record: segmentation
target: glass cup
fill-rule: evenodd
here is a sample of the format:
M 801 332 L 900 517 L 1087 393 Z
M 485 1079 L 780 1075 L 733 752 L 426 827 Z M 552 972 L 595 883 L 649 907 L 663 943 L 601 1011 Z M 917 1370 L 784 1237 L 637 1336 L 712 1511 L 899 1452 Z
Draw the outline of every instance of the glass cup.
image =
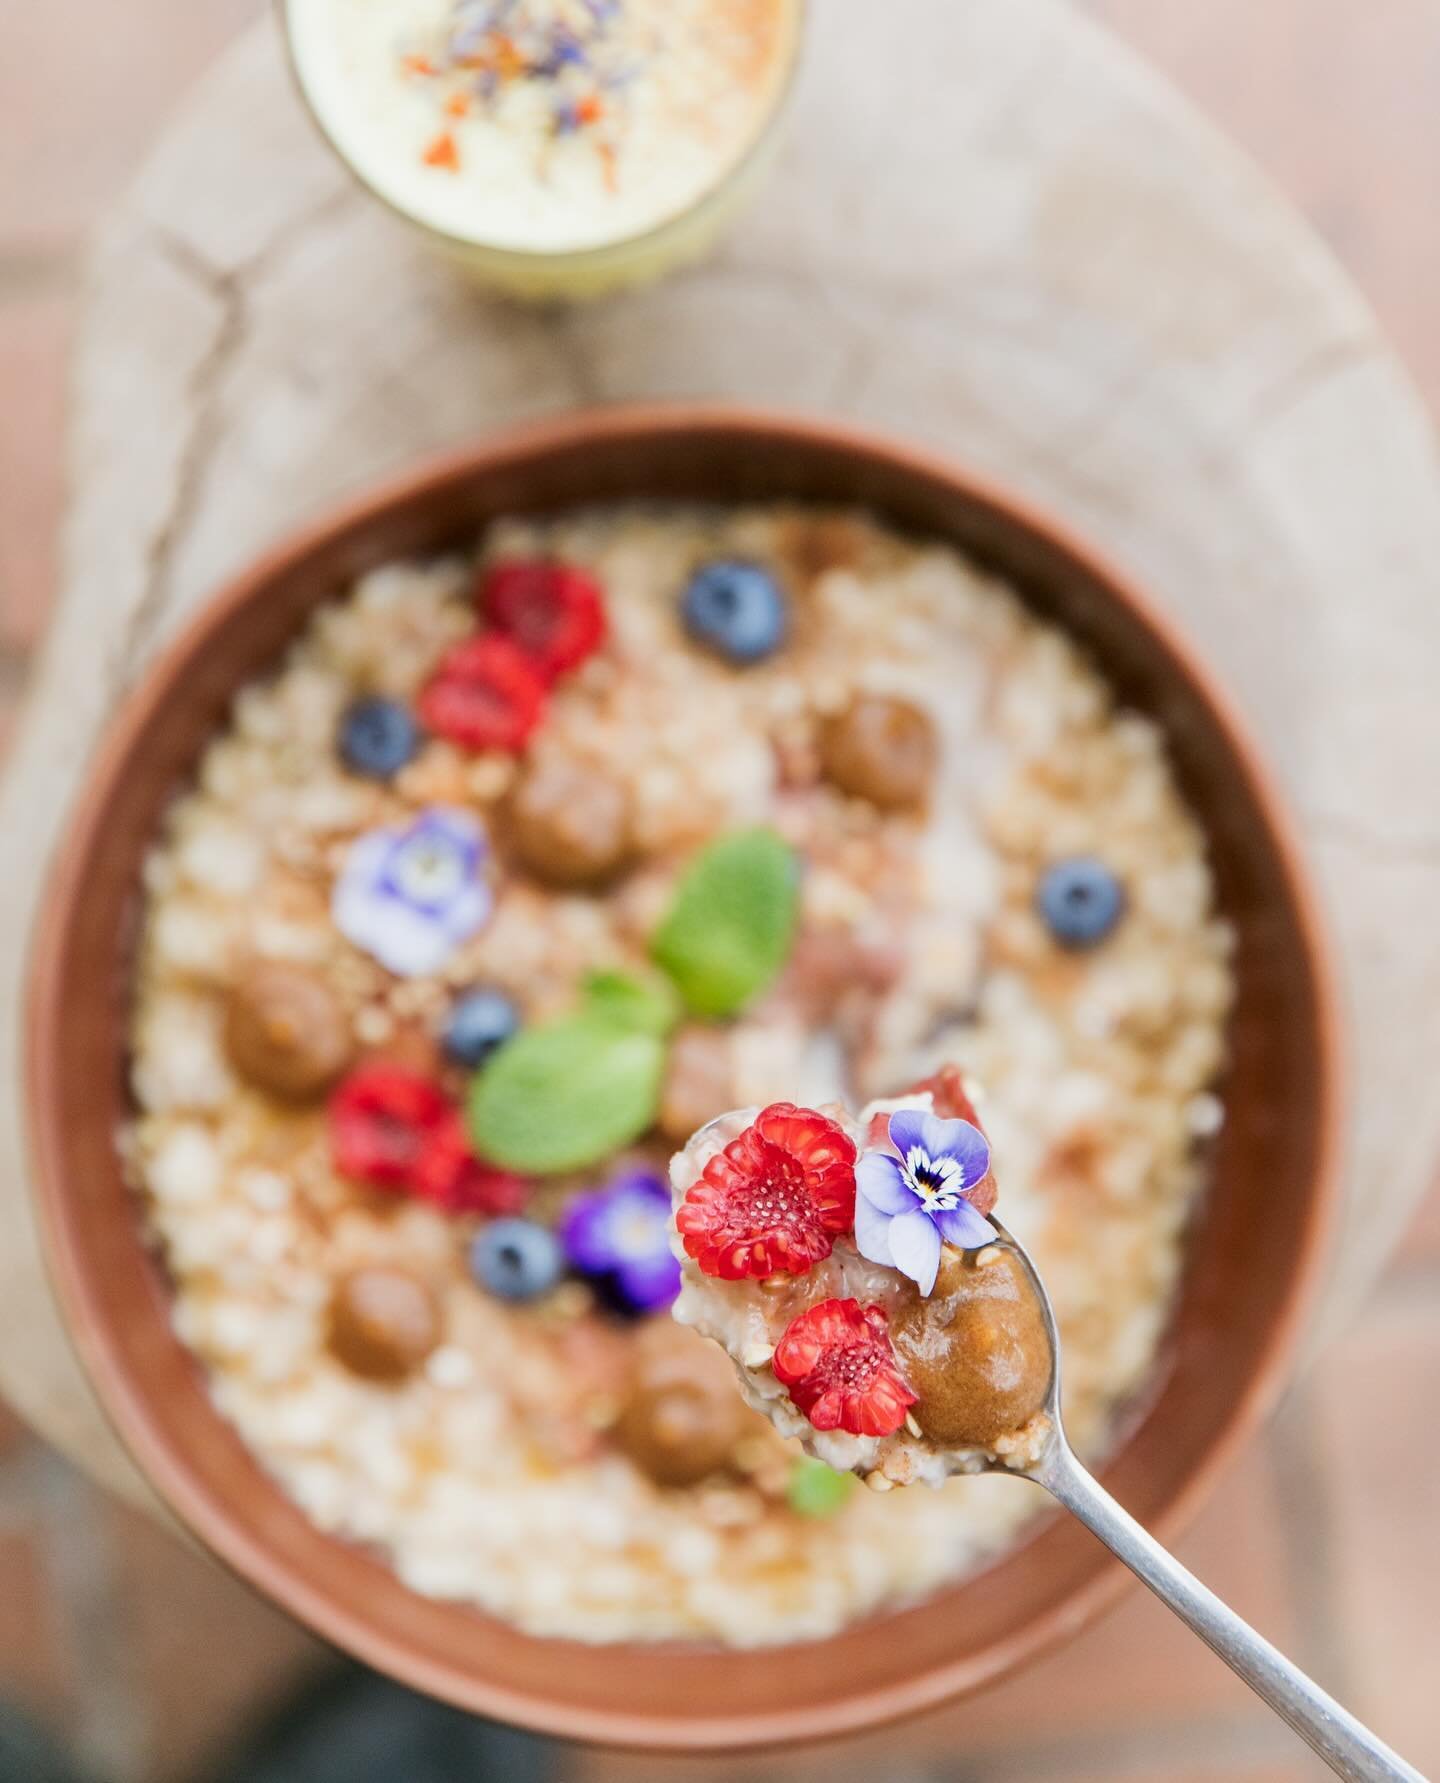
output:
M 571 248 L 513 246 L 444 227 L 408 204 L 398 182 L 354 151 L 353 120 L 338 126 L 331 97 L 338 72 L 321 67 L 324 39 L 308 18 L 318 0 L 278 0 L 292 70 L 304 101 L 325 138 L 360 183 L 442 254 L 487 288 L 523 301 L 579 300 L 649 283 L 678 267 L 702 260 L 756 192 L 777 148 L 780 122 L 793 83 L 803 36 L 804 0 L 776 0 L 778 35 L 762 97 L 756 101 L 753 126 L 736 151 L 718 163 L 714 179 L 685 204 L 643 227 Z

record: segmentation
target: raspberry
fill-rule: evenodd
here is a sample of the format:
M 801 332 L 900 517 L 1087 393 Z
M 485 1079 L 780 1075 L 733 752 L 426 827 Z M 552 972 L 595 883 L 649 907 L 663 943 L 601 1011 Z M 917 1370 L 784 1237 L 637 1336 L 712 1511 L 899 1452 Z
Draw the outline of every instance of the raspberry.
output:
M 334 1166 L 341 1175 L 376 1186 L 402 1188 L 407 1186 L 431 1132 L 445 1116 L 449 1105 L 442 1091 L 430 1079 L 398 1066 L 379 1063 L 358 1067 L 335 1090 L 328 1109 Z
M 525 1180 L 482 1162 L 471 1151 L 462 1114 L 429 1077 L 392 1064 L 379 1062 L 358 1068 L 335 1090 L 329 1109 L 332 1152 L 336 1171 L 352 1180 L 413 1195 L 451 1213 L 509 1214 L 517 1212 L 526 1200 Z
M 887 1332 L 888 1318 L 880 1305 L 861 1306 L 855 1299 L 828 1299 L 807 1310 L 788 1324 L 771 1362 L 776 1379 L 787 1388 L 791 1400 L 817 1430 L 841 1429 L 855 1435 L 883 1437 L 899 1429 L 916 1397 L 900 1376 Z
M 494 628 L 514 642 L 547 684 L 579 665 L 601 644 L 607 631 L 602 589 L 588 574 L 572 566 L 539 558 L 499 562 L 486 573 L 477 592 L 481 612 Z
M 800 1275 L 831 1252 L 834 1235 L 850 1231 L 854 1220 L 856 1147 L 845 1132 L 826 1116 L 790 1103 L 775 1103 L 761 1112 L 753 1124 L 711 1159 L 677 1211 L 676 1222 L 686 1250 L 705 1274 L 732 1280 L 784 1272 Z
M 534 667 L 513 641 L 501 636 L 477 636 L 459 643 L 445 655 L 418 697 L 417 712 L 426 728 L 471 750 L 499 749 L 519 753 L 540 720 L 545 702 L 545 685 Z
M 478 1213 L 492 1216 L 517 1214 L 528 1199 L 526 1179 L 480 1160 L 472 1152 L 463 1115 L 452 1106 L 428 1135 L 417 1158 L 407 1185 L 415 1195 L 449 1213 Z

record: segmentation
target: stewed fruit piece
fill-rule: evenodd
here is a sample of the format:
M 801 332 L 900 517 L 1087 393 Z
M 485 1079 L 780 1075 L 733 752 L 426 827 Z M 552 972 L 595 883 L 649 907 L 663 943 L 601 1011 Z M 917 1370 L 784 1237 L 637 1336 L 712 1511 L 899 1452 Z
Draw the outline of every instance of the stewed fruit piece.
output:
M 821 728 L 820 739 L 822 765 L 827 776 L 841 791 L 889 811 L 923 806 L 928 796 L 937 765 L 938 742 L 933 719 L 913 703 L 888 695 L 861 693 Z
M 241 1079 L 281 1101 L 302 1102 L 320 1097 L 343 1073 L 353 1054 L 352 1034 L 343 1007 L 325 979 L 305 967 L 278 961 L 249 962 L 240 973 L 227 1001 L 223 1033 L 228 1057 Z
M 412 1272 L 397 1266 L 375 1264 L 357 1268 L 342 1276 L 334 1286 L 328 1316 L 328 1344 L 332 1354 L 350 1371 L 364 1379 L 387 1383 L 400 1382 L 419 1368 L 441 1340 L 441 1314 L 436 1298 L 428 1284 Z
M 680 1487 L 693 1484 L 726 1467 L 754 1419 L 738 1393 L 733 1371 L 721 1352 L 668 1323 L 645 1331 L 635 1343 L 635 1357 L 614 1433 L 616 1443 L 642 1471 L 659 1485 Z
M 507 807 L 509 842 L 521 866 L 544 883 L 564 888 L 590 888 L 613 878 L 631 859 L 632 847 L 630 802 L 625 787 L 597 768 L 579 762 L 553 760 L 533 765 L 523 776 Z

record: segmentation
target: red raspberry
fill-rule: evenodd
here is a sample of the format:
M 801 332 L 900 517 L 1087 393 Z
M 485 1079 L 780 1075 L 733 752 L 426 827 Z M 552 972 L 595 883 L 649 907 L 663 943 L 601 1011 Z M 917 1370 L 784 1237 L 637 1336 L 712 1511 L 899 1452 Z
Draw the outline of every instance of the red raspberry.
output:
M 417 712 L 424 727 L 471 750 L 499 749 L 519 753 L 540 720 L 545 702 L 544 682 L 521 650 L 508 637 L 479 635 L 459 643 L 446 654 L 418 697 Z
M 850 1230 L 854 1221 L 856 1147 L 841 1127 L 818 1112 L 778 1102 L 761 1111 L 755 1122 L 710 1161 L 677 1210 L 676 1222 L 687 1252 L 706 1274 L 732 1280 L 784 1272 L 800 1275 L 832 1251 L 833 1236 Z
M 818 1430 L 841 1429 L 855 1435 L 878 1437 L 890 1435 L 903 1425 L 908 1407 L 917 1400 L 899 1373 L 887 1332 L 888 1316 L 881 1305 L 861 1306 L 855 1299 L 827 1299 L 790 1321 L 771 1362 L 775 1376 L 787 1389 L 792 1402 Z
M 425 1140 L 406 1186 L 418 1197 L 449 1213 L 478 1213 L 492 1216 L 518 1214 L 527 1200 L 528 1184 L 524 1178 L 479 1160 L 472 1151 L 464 1118 L 458 1108 L 451 1107 Z
M 477 594 L 481 613 L 497 631 L 512 639 L 547 683 L 578 666 L 602 643 L 607 629 L 602 589 L 592 577 L 576 567 L 543 559 L 498 562 L 484 575 Z
M 450 1107 L 441 1089 L 428 1078 L 398 1066 L 379 1062 L 359 1067 L 340 1084 L 330 1099 L 329 1116 L 332 1153 L 336 1170 L 344 1176 L 375 1186 L 405 1188 L 434 1129 L 443 1121 Z
M 342 1082 L 330 1100 L 330 1126 L 333 1160 L 338 1173 L 367 1185 L 411 1194 L 451 1213 L 511 1214 L 523 1207 L 528 1187 L 524 1179 L 480 1161 L 472 1152 L 462 1114 L 429 1077 L 383 1061 L 361 1066 Z

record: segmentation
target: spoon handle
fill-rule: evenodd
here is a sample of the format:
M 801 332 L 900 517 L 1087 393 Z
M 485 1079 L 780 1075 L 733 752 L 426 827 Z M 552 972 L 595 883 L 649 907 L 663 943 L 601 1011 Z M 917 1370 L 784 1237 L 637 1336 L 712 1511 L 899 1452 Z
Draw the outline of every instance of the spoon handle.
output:
M 1191 1574 L 1108 1493 L 1079 1462 L 1062 1438 L 1054 1443 L 1044 1462 L 1029 1474 L 1066 1506 L 1306 1741 L 1337 1775 L 1358 1783 L 1423 1783 L 1424 1779 Z

